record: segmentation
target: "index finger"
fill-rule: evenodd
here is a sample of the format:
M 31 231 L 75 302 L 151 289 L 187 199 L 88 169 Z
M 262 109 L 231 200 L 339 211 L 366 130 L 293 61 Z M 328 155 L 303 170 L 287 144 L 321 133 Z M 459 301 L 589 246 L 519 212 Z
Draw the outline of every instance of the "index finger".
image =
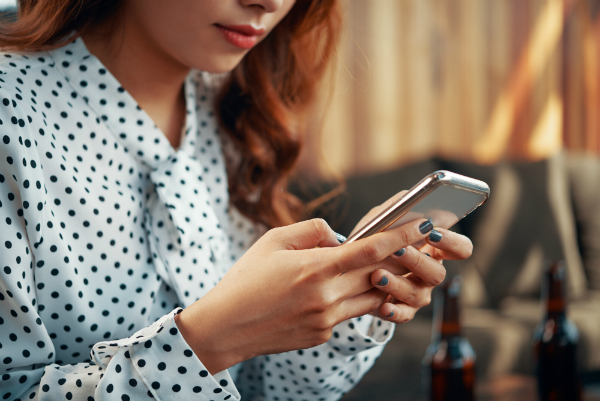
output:
M 432 220 L 420 219 L 393 229 L 384 231 L 362 239 L 329 250 L 330 254 L 334 261 L 334 268 L 337 273 L 341 273 L 377 263 L 383 260 L 395 252 L 427 237 L 433 226 Z
M 470 239 L 463 235 L 441 228 L 435 227 L 426 240 L 429 245 L 433 247 L 434 252 L 432 255 L 435 259 L 458 260 L 466 259 L 471 256 L 473 249 L 473 245 Z
M 335 233 L 324 220 L 317 218 L 269 230 L 260 240 L 268 242 L 275 250 L 301 250 L 312 249 L 318 246 L 325 247 L 338 246 L 339 242 Z

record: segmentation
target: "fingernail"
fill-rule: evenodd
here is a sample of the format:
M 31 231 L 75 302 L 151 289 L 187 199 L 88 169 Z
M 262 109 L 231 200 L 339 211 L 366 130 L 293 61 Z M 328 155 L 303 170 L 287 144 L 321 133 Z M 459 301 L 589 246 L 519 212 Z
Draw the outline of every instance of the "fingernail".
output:
M 383 276 L 381 280 L 378 284 L 378 286 L 385 286 L 387 285 L 389 281 L 387 277 L 385 276 Z
M 347 238 L 344 236 L 338 233 L 335 233 L 336 236 L 339 243 L 341 244 L 345 242 Z
M 429 240 L 431 240 L 433 242 L 439 242 L 442 240 L 443 236 L 441 233 L 436 230 L 432 230 L 429 235 Z
M 429 232 L 434 228 L 433 223 L 431 220 L 427 220 L 427 221 L 422 223 L 419 227 L 420 232 L 423 234 L 425 234 Z
M 394 255 L 395 255 L 399 257 L 403 256 L 406 252 L 406 248 L 403 248 L 399 250 L 394 253 Z
M 426 256 L 431 257 L 429 253 L 424 253 Z
M 392 310 L 388 316 L 386 316 L 386 318 L 390 318 L 394 316 L 394 312 Z

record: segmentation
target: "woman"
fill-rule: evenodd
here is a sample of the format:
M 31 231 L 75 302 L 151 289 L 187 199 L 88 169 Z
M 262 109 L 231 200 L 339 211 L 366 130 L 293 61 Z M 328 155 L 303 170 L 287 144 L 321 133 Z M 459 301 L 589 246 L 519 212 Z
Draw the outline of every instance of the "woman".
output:
M 441 259 L 469 257 L 471 241 L 421 220 L 342 247 L 325 221 L 313 220 L 292 224 L 298 208 L 284 186 L 300 147 L 302 114 L 310 105 L 337 38 L 339 6 L 335 0 L 181 0 L 165 4 L 156 0 L 91 1 L 21 0 L 19 21 L 2 29 L 0 43 L 5 52 L 0 83 L 0 194 L 2 274 L 0 284 L 0 395 L 5 399 L 155 399 L 333 400 L 350 390 L 369 368 L 393 333 L 394 324 L 410 320 L 418 308 L 428 303 L 432 287 L 444 280 Z M 426 238 L 429 257 L 408 245 Z

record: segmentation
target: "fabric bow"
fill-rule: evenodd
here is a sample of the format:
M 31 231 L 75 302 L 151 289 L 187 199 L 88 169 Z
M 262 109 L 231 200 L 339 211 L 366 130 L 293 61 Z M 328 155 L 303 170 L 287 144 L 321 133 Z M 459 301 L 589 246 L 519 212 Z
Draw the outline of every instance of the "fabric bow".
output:
M 182 150 L 181 149 L 150 172 L 151 181 L 155 184 L 160 204 L 164 205 L 168 215 L 169 224 L 165 223 L 173 246 L 179 249 L 185 249 L 206 242 L 214 236 L 215 232 L 222 233 L 219 221 L 211 206 L 209 193 L 202 176 L 202 167 L 199 161 Z
M 198 274 L 198 267 L 187 263 L 182 263 L 185 252 L 193 248 L 195 257 L 207 268 L 206 264 L 213 264 L 211 271 L 216 271 L 215 266 L 226 260 L 229 241 L 212 206 L 208 189 L 203 179 L 203 169 L 199 160 L 181 149 L 155 167 L 150 173 L 150 179 L 155 185 L 156 190 L 148 201 L 145 216 L 149 239 L 157 273 L 180 294 L 180 299 L 189 299 L 190 291 L 187 287 L 192 287 L 192 282 L 185 277 Z M 197 287 L 194 292 L 200 291 Z

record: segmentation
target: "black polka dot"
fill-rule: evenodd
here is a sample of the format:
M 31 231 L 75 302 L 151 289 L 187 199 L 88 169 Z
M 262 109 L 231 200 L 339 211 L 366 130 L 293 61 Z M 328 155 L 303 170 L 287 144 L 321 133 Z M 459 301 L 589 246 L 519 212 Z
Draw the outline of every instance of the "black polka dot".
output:
M 95 399 L 80 394 L 94 385 L 118 399 L 152 398 L 155 390 L 179 393 L 225 393 L 220 387 L 216 389 L 208 371 L 192 368 L 195 358 L 172 319 L 150 325 L 180 305 L 189 304 L 213 289 L 223 275 L 256 239 L 255 226 L 230 205 L 226 164 L 228 137 L 220 133 L 218 116 L 213 112 L 214 93 L 208 91 L 201 76 L 193 71 L 185 82 L 186 116 L 180 150 L 171 147 L 163 133 L 118 81 L 85 48 L 81 38 L 50 51 L 53 57 L 3 54 L 6 61 L 1 73 L 0 120 L 3 156 L 0 162 L 0 205 L 4 223 L 0 247 L 4 252 L 0 290 L 0 330 L 6 340 L 0 343 L 0 366 L 12 382 L 31 387 L 36 379 L 46 399 Z M 266 400 L 315 399 L 342 394 L 352 387 L 356 365 L 364 357 L 352 358 L 389 334 L 390 322 L 371 324 L 369 338 L 357 335 L 355 319 L 338 326 L 332 336 L 331 351 L 309 350 L 261 357 L 260 367 L 246 364 L 240 374 L 250 383 L 248 400 L 264 389 Z M 41 362 L 70 368 L 48 369 L 43 377 L 35 378 L 18 367 Z M 323 389 L 322 372 L 341 374 L 340 384 Z M 96 358 L 108 364 L 108 369 L 86 363 L 91 348 Z M 136 374 L 155 371 L 149 382 L 151 392 Z M 262 385 L 265 376 L 282 382 L 274 386 Z M 216 379 L 221 388 L 229 386 L 228 380 Z M 218 399 L 230 399 L 231 394 L 224 394 Z M 168 285 L 164 277 L 176 282 Z M 318 394 L 309 394 L 308 386 Z

